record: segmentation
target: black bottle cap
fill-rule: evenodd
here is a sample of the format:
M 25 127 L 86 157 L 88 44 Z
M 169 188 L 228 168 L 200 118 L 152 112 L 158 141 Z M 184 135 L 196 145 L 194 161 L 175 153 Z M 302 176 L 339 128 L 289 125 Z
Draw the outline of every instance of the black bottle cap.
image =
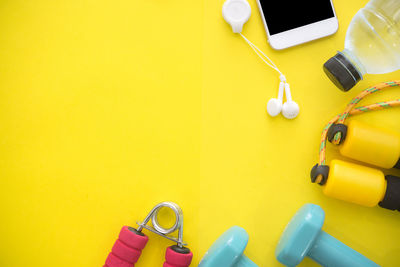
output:
M 343 54 L 339 52 L 335 56 L 331 58 L 325 63 L 323 67 L 324 71 L 329 78 L 337 87 L 343 91 L 348 91 L 358 83 L 362 78 L 361 74 L 359 72 L 356 68 Z

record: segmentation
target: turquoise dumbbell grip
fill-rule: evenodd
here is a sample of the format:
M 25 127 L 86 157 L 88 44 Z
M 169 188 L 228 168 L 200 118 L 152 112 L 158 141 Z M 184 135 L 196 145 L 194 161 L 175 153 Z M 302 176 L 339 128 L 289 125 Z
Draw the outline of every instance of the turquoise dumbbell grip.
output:
M 307 256 L 311 258 L 323 266 L 328 266 L 369 267 L 378 267 L 378 265 L 364 256 L 323 231 L 321 231 L 315 241 Z
M 252 261 L 245 255 L 243 254 L 240 258 L 239 260 L 235 266 L 236 267 L 258 267 L 258 265 L 257 265 Z

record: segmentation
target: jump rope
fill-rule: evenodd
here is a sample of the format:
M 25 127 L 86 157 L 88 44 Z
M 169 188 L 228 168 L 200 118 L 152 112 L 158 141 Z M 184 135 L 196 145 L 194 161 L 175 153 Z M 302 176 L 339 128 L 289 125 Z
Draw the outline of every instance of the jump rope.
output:
M 365 106 L 356 107 L 357 104 L 365 98 L 370 95 L 384 90 L 390 88 L 400 86 L 400 80 L 396 80 L 394 81 L 384 82 L 372 87 L 368 88 L 364 90 L 350 101 L 343 113 L 339 114 L 330 120 L 324 128 L 322 133 L 320 146 L 319 151 L 319 166 L 326 166 L 326 145 L 328 138 L 328 133 L 331 128 L 333 124 L 344 124 L 346 120 L 351 116 L 358 115 L 363 113 L 396 107 L 400 106 L 400 99 L 397 99 L 389 101 L 377 102 L 377 103 Z M 340 132 L 335 133 L 331 141 L 335 145 L 339 145 L 342 139 L 342 132 L 338 131 Z M 320 173 L 316 178 L 315 182 L 320 184 L 323 178 Z
M 364 90 L 350 101 L 343 112 L 331 119 L 323 129 L 319 151 L 319 162 L 312 169 L 310 174 L 312 183 L 316 183 L 321 186 L 322 191 L 326 195 L 340 200 L 367 207 L 379 206 L 386 209 L 400 211 L 400 177 L 384 173 L 380 168 L 387 169 L 400 169 L 400 134 L 395 131 L 376 127 L 354 120 L 346 122 L 349 117 L 360 114 L 400 106 L 400 98 L 364 106 L 357 106 L 361 101 L 370 95 L 390 88 L 400 86 L 400 80 L 396 80 L 382 83 Z M 337 159 L 332 159 L 327 166 L 326 159 L 326 146 L 327 140 L 339 147 L 340 155 L 358 161 L 353 162 Z M 367 163 L 367 166 L 357 162 Z

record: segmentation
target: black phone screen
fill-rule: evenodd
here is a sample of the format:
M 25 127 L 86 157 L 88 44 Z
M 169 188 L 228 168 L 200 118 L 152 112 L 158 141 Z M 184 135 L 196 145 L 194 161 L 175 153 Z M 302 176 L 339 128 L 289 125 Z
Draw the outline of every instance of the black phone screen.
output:
M 270 35 L 276 34 L 323 20 L 334 17 L 334 11 L 330 0 L 259 0 L 261 5 L 262 9 Z

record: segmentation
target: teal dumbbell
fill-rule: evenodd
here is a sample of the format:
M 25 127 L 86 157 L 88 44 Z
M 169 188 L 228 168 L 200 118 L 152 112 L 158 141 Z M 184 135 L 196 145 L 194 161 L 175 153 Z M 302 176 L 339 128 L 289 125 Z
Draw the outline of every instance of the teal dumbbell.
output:
M 276 249 L 276 256 L 279 262 L 287 266 L 296 266 L 307 256 L 323 266 L 342 267 L 378 267 L 378 265 L 359 253 L 328 234 L 321 230 L 325 216 L 323 209 L 317 205 L 311 204 L 306 204 L 300 209 L 292 219 L 286 228 L 280 240 Z
M 247 257 L 243 253 L 247 245 L 249 238 L 248 234 L 243 228 L 236 226 L 229 229 L 217 239 L 207 252 L 201 261 L 198 267 L 259 267 L 254 263 Z

